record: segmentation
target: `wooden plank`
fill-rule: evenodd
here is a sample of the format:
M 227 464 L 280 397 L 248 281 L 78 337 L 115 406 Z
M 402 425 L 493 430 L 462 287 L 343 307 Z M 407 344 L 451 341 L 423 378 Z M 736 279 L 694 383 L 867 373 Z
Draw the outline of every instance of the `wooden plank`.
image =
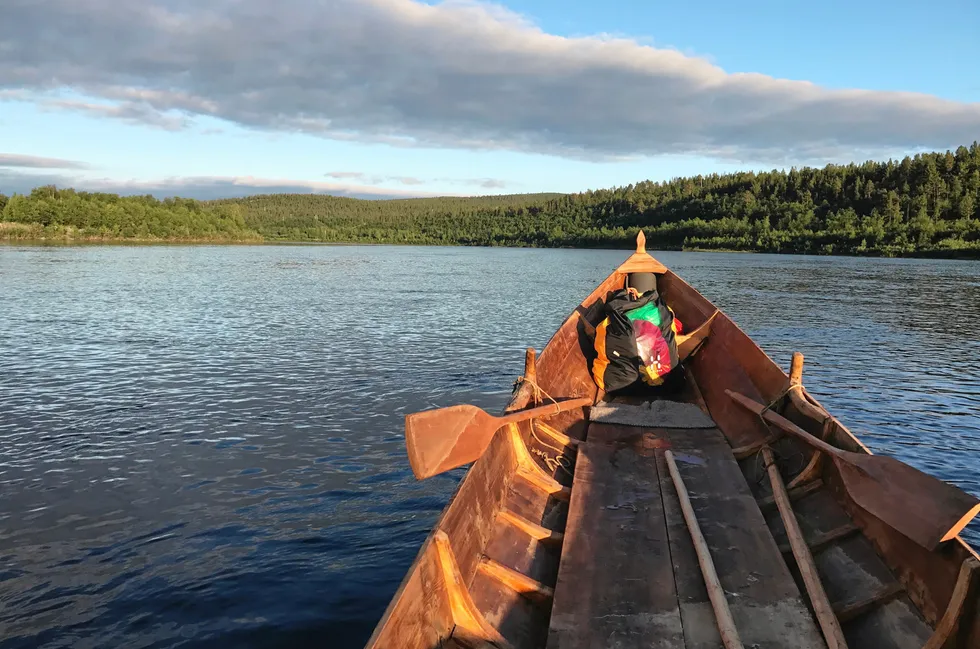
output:
M 433 536 L 433 545 L 445 584 L 453 620 L 455 627 L 454 632 L 461 628 L 465 630 L 467 637 L 477 637 L 494 644 L 503 649 L 509 649 L 510 645 L 495 627 L 489 624 L 473 602 L 466 584 L 462 579 L 458 564 L 451 548 L 448 535 L 439 529 Z
M 457 495 L 437 526 L 447 534 L 465 584 L 471 579 L 493 531 L 497 514 L 502 507 L 504 495 L 519 465 L 505 427 L 495 435 L 483 457 L 475 463 L 466 475 Z
M 454 625 L 447 589 L 431 536 L 421 547 L 419 554 L 366 645 L 367 649 L 431 649 L 439 646 L 452 633 Z
M 846 602 L 835 604 L 833 608 L 834 612 L 841 623 L 845 623 L 889 602 L 904 592 L 904 588 L 899 582 L 895 581 L 881 587 L 874 592 L 862 598 Z
M 963 561 L 953 594 L 945 613 L 936 628 L 934 633 L 922 649 L 943 649 L 959 628 L 960 620 L 975 582 L 980 581 L 980 561 L 971 557 Z
M 681 474 L 691 495 L 692 503 L 713 557 L 721 584 L 725 590 L 742 641 L 746 647 L 793 647 L 797 649 L 824 649 L 823 640 L 782 557 L 723 434 L 718 429 L 696 430 L 671 430 L 661 432 L 667 435 Z M 714 649 L 720 645 L 720 638 L 713 622 L 712 612 L 690 539 L 672 485 L 665 484 L 661 477 L 670 541 L 687 649 Z M 658 462 L 663 463 L 664 448 L 656 450 Z
M 485 557 L 479 565 L 479 570 L 490 576 L 514 591 L 539 604 L 550 604 L 554 594 L 554 589 L 524 574 L 512 569 L 492 559 Z
M 763 439 L 758 440 L 749 444 L 732 449 L 732 454 L 736 460 L 741 460 L 749 457 L 762 450 L 762 448 L 778 441 L 784 436 L 778 432 Z
M 432 543 L 437 534 L 445 534 L 457 565 L 462 583 L 467 584 L 474 574 L 485 547 L 493 532 L 497 513 L 500 509 L 517 463 L 511 445 L 504 434 L 496 434 L 486 452 L 467 473 L 413 565 L 366 646 L 370 649 L 431 649 L 452 632 L 454 623 L 451 612 L 447 607 L 448 597 L 438 553 Z
M 534 602 L 482 570 L 478 570 L 470 587 L 471 596 L 487 621 L 494 626 L 514 649 L 542 649 L 546 640 L 550 608 Z M 498 649 L 492 646 L 480 649 Z
M 831 544 L 837 541 L 850 536 L 859 532 L 859 529 L 851 523 L 847 523 L 827 532 L 816 535 L 806 541 L 807 545 L 812 553 L 816 553 Z M 779 545 L 780 551 L 785 555 L 792 551 L 791 547 L 788 543 Z
M 583 649 L 597 647 L 608 649 L 681 649 L 685 646 L 676 594 L 657 466 L 651 458 L 642 456 L 627 446 L 597 442 L 606 426 L 592 423 L 589 429 L 589 443 L 580 447 L 573 487 L 547 645 L 549 649 Z
M 540 649 L 545 643 L 550 613 L 550 603 L 533 601 L 485 570 L 486 566 L 482 563 L 469 587 L 474 602 L 483 614 L 516 649 Z M 526 577 L 546 587 L 553 587 L 557 576 L 560 546 L 546 545 L 532 538 L 516 527 L 503 522 L 499 516 L 494 535 L 486 548 L 484 562 L 489 559 L 495 564 Z
M 788 490 L 788 495 L 791 502 L 795 502 L 811 494 L 818 492 L 823 488 L 824 484 L 820 478 L 812 482 L 806 483 L 793 488 L 792 490 Z M 775 506 L 776 502 L 774 496 L 770 495 L 760 499 L 758 503 L 759 509 L 766 509 Z
M 498 515 L 498 519 L 507 524 L 512 525 L 536 540 L 561 546 L 565 535 L 561 532 L 555 531 L 532 522 L 515 513 L 502 509 Z
M 536 540 L 516 527 L 500 522 L 497 526 L 494 536 L 488 544 L 485 555 L 506 566 L 548 586 L 553 587 L 556 581 L 561 550 L 561 546 Z
M 567 513 L 568 503 L 557 500 L 523 480 L 512 480 L 504 502 L 504 509 L 549 529 L 564 529 Z
M 757 417 L 736 405 L 724 392 L 728 389 L 737 390 L 760 401 L 764 400 L 753 380 L 732 356 L 723 336 L 712 335 L 699 352 L 688 362 L 712 418 L 728 438 L 732 447 L 742 447 L 768 438 L 772 433 Z M 715 317 L 715 326 L 728 320 L 724 314 Z M 727 325 L 722 330 L 731 331 Z
M 546 638 L 551 598 L 551 590 L 556 580 L 561 536 L 517 512 L 502 508 L 497 515 L 492 535 L 484 550 L 484 555 L 470 584 L 473 602 L 485 618 L 517 649 L 539 649 Z M 547 509 L 547 501 L 552 499 L 547 489 L 541 490 L 538 485 L 567 490 L 538 467 L 525 445 L 526 430 L 522 432 L 518 425 L 511 425 L 503 432 L 518 466 L 513 483 L 523 485 L 525 492 L 532 494 L 526 505 L 542 504 Z M 509 491 L 505 507 L 511 504 L 513 488 Z M 530 482 L 521 478 L 525 475 L 535 476 Z M 543 510 L 535 516 L 539 521 L 544 514 Z
M 547 437 L 551 439 L 552 443 L 556 443 L 560 445 L 569 446 L 578 446 L 582 441 L 571 437 L 570 437 L 559 431 L 552 426 L 540 420 L 535 420 L 531 422 L 534 428 L 534 432 Z

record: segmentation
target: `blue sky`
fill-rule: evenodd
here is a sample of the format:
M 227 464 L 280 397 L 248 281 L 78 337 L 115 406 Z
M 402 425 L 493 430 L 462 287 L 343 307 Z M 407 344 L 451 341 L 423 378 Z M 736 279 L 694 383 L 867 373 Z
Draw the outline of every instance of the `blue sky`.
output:
M 980 137 L 980 5 L 963 0 L 931 2 L 670 2 L 625 0 L 585 3 L 533 0 L 496 4 L 460 2 L 422 4 L 413 0 L 239 0 L 133 0 L 124 6 L 112 0 L 36 0 L 13 7 L 0 28 L 0 152 L 0 192 L 22 191 L 42 182 L 113 191 L 210 197 L 276 191 L 314 191 L 361 196 L 576 191 L 693 174 L 882 158 L 967 144 Z

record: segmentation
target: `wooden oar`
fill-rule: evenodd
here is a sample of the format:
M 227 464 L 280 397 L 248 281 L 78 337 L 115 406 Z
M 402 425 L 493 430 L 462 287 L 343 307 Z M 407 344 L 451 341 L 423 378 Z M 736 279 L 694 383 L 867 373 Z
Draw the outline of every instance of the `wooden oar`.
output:
M 510 413 L 501 417 L 492 416 L 476 406 L 468 405 L 459 405 L 407 415 L 405 433 L 408 456 L 414 475 L 421 480 L 479 459 L 490 442 L 494 433 L 505 424 L 555 414 L 562 411 L 593 405 L 593 398 L 587 397 L 568 400 Z
M 715 614 L 717 626 L 725 649 L 745 649 L 738 634 L 733 617 L 714 565 L 709 548 L 701 530 L 691 503 L 689 495 L 671 451 L 666 449 L 664 456 L 682 509 L 682 513 L 693 542 L 711 605 Z
M 812 553 L 806 541 L 794 512 L 788 492 L 781 476 L 772 451 L 768 445 L 761 449 L 764 464 L 767 468 L 774 499 L 795 559 L 817 621 L 829 649 L 847 649 L 847 644 L 840 625 L 820 578 Z
M 779 414 L 765 410 L 765 406 L 741 394 L 726 389 L 728 396 L 748 410 L 761 415 L 768 422 L 832 457 L 847 491 L 857 505 L 928 550 L 934 550 L 940 543 L 954 538 L 980 511 L 980 500 L 954 486 L 890 457 L 844 451 L 810 434 Z

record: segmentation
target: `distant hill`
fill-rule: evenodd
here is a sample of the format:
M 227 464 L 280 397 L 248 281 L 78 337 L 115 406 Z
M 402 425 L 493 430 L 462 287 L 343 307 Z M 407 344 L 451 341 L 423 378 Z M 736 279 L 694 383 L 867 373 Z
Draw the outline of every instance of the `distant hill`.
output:
M 370 201 L 321 195 L 295 194 L 262 195 L 239 199 L 215 201 L 213 205 L 233 205 L 242 207 L 246 225 L 266 238 L 274 240 L 477 245 L 548 245 L 543 239 L 535 238 L 532 225 L 524 217 L 527 213 L 538 214 L 563 194 L 541 193 L 472 197 L 453 197 L 374 200 Z
M 278 194 L 205 202 L 177 199 L 158 201 L 150 197 L 126 197 L 41 188 L 26 196 L 2 197 L 1 237 L 133 238 L 147 240 L 258 240 L 571 247 L 629 247 L 638 227 L 645 229 L 651 249 L 714 249 L 825 254 L 980 256 L 980 143 L 950 151 L 918 155 L 900 160 L 755 173 L 714 174 L 579 193 L 371 200 L 302 194 Z

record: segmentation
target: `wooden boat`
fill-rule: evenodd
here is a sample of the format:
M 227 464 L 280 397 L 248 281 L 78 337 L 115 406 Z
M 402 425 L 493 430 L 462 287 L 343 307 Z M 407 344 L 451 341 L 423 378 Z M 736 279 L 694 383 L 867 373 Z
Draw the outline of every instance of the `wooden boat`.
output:
M 593 405 L 605 398 L 590 374 L 592 339 L 606 295 L 623 286 L 627 272 L 656 271 L 661 293 L 682 322 L 707 336 L 685 365 L 686 385 L 679 400 L 696 405 L 715 422 L 710 429 L 639 427 L 590 421 L 590 406 L 551 410 L 530 420 L 506 423 L 484 439 L 467 439 L 440 455 L 450 467 L 477 457 L 426 541 L 367 645 L 371 649 L 489 648 L 544 649 L 599 647 L 720 648 L 725 628 L 715 606 L 719 595 L 728 608 L 739 646 L 769 648 L 980 649 L 980 564 L 977 553 L 956 535 L 976 512 L 974 508 L 937 538 L 879 511 L 881 507 L 899 508 L 914 522 L 946 507 L 930 483 L 892 499 L 906 484 L 886 484 L 877 501 L 850 480 L 874 474 L 827 455 L 842 449 L 873 460 L 869 450 L 802 387 L 802 357 L 795 357 L 788 375 L 706 298 L 646 253 L 641 231 L 636 252 L 596 288 L 566 319 L 537 359 L 529 349 L 525 374 L 505 412 L 515 414 L 557 400 L 584 398 Z M 795 425 L 828 443 L 821 451 L 784 432 Z M 712 581 L 694 541 L 697 525 L 718 581 Z M 746 408 L 745 403 L 767 404 L 764 418 Z M 675 482 L 667 456 L 679 475 Z

